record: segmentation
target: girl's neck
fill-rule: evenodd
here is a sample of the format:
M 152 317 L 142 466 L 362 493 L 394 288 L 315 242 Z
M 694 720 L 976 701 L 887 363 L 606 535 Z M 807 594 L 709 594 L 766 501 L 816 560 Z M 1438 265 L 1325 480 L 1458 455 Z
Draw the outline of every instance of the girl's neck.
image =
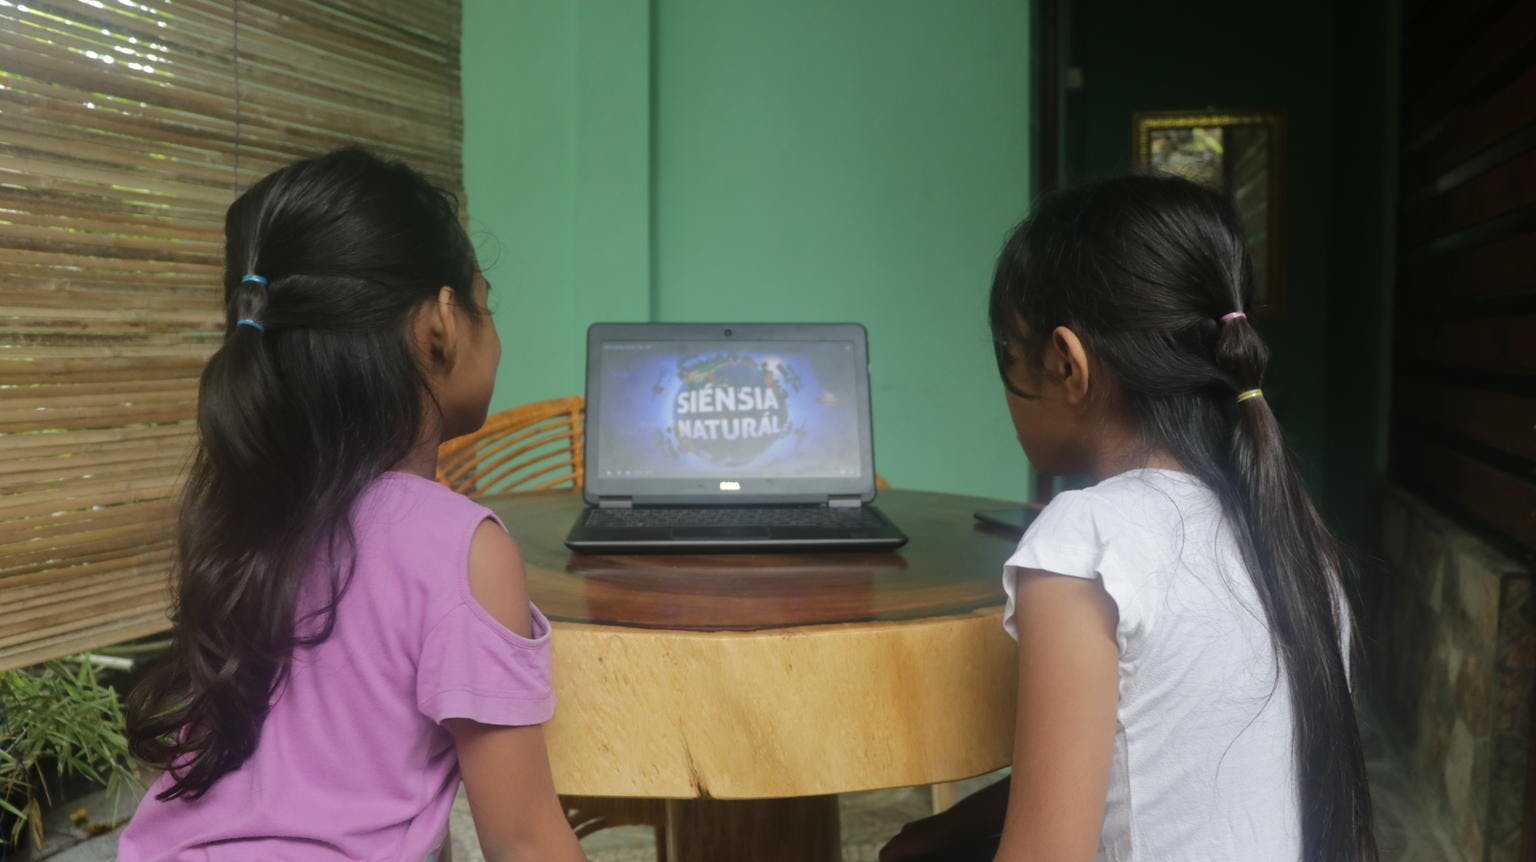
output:
M 1135 469 L 1157 469 L 1188 473 L 1182 464 L 1169 453 L 1161 450 L 1144 450 L 1136 450 L 1099 453 L 1098 457 L 1093 460 L 1088 471 L 1096 483 Z
M 437 418 L 429 414 L 423 418 L 420 437 L 407 455 L 391 468 L 396 471 L 413 474 L 435 481 L 437 476 L 438 450 L 441 443 L 441 427 Z
M 1095 423 L 1094 431 L 1087 435 L 1086 470 L 1096 483 L 1135 469 L 1158 469 L 1182 472 L 1189 472 L 1173 454 L 1162 448 L 1150 445 L 1129 421 L 1120 416 L 1102 415 Z
M 437 457 L 436 448 L 424 449 L 418 446 L 391 469 L 395 471 L 413 474 L 432 480 L 436 480 L 437 464 Z

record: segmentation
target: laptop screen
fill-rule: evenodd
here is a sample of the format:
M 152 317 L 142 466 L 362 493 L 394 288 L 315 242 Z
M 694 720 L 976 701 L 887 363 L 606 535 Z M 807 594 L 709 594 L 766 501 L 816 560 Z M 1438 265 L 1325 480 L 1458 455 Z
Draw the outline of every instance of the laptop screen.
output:
M 849 326 L 801 327 L 798 333 L 776 332 L 788 328 L 698 326 L 695 338 L 678 338 L 678 326 L 656 326 L 653 334 L 635 324 L 591 343 L 588 404 L 588 484 L 631 493 L 746 492 L 746 496 L 827 489 L 843 492 L 867 480 L 867 370 L 862 328 Z

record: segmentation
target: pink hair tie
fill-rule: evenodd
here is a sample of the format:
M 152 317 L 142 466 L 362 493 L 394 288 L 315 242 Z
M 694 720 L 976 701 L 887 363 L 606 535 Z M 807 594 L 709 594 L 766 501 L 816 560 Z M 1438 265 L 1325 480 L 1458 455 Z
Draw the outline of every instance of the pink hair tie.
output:
M 1219 319 L 1223 324 L 1234 320 L 1247 318 L 1247 313 L 1240 311 L 1236 311 L 1224 315 Z

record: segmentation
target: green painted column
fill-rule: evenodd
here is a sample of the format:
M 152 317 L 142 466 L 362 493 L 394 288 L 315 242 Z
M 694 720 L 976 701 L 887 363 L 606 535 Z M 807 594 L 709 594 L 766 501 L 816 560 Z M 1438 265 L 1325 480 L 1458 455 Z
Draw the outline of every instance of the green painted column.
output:
M 622 0 L 540 0 L 536 2 L 467 1 L 463 7 L 464 170 L 472 233 L 493 288 L 492 305 L 505 348 L 492 410 L 584 390 L 584 330 L 593 319 L 645 320 L 650 312 L 650 9 L 647 3 Z

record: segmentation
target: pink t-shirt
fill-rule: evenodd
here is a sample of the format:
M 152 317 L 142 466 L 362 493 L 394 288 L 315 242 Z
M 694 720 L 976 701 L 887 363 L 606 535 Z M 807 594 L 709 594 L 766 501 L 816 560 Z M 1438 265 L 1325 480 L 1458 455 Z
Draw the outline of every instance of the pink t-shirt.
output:
M 119 860 L 297 861 L 319 860 L 420 861 L 441 845 L 460 777 L 452 738 L 442 722 L 461 717 L 492 725 L 543 724 L 553 713 L 548 621 L 532 607 L 533 640 L 506 629 L 471 597 L 467 575 L 470 540 L 478 525 L 495 514 L 430 479 L 390 471 L 370 486 L 354 509 L 357 561 L 352 581 L 339 606 L 332 636 L 316 646 L 296 649 L 287 682 L 275 697 L 253 756 L 239 769 L 224 776 L 198 801 L 154 799 L 170 783 L 165 776 L 153 785 L 121 836 Z

